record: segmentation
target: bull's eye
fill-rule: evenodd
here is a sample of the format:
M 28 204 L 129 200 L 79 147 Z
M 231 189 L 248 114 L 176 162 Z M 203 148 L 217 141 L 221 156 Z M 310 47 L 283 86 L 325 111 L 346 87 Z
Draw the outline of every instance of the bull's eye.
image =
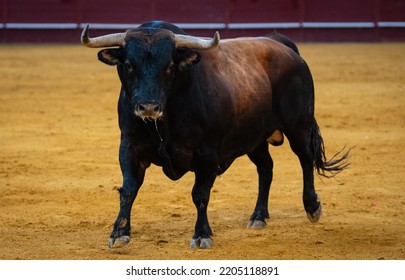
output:
M 133 67 L 129 62 L 125 62 L 124 65 L 126 71 L 130 73 L 132 73 L 134 71 Z
M 172 63 L 167 67 L 166 72 L 166 74 L 169 76 L 173 74 L 175 69 L 175 67 L 174 63 Z

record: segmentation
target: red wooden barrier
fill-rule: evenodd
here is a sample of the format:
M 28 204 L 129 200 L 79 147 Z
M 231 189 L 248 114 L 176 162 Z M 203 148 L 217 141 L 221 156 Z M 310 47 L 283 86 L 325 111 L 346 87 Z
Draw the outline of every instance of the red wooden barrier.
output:
M 160 19 L 178 24 L 190 34 L 211 36 L 215 30 L 219 30 L 222 37 L 250 36 L 267 34 L 276 29 L 298 41 L 405 41 L 405 0 L 238 0 L 208 0 L 204 1 L 164 0 L 8 0 L 0 0 L 0 42 L 77 42 L 82 28 L 86 23 L 90 23 L 94 35 L 135 27 L 139 24 L 151 20 Z

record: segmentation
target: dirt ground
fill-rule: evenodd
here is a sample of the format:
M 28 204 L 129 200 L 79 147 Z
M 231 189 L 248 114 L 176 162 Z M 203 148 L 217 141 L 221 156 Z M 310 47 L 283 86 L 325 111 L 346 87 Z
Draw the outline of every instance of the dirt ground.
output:
M 192 235 L 196 214 L 191 198 L 192 172 L 176 182 L 169 181 L 157 166 L 148 169 L 145 181 L 133 208 L 133 230 L 131 243 L 126 248 L 110 250 L 107 246 L 109 235 L 118 212 L 119 200 L 117 189 L 122 183 L 118 160 L 119 132 L 117 122 L 116 105 L 119 89 L 119 82 L 114 68 L 98 62 L 96 56 L 97 50 L 76 46 L 0 45 L 0 254 L 0 259 L 315 259 L 405 259 L 405 44 L 299 44 L 301 52 L 308 63 L 314 76 L 316 92 L 316 116 L 325 141 L 327 155 L 331 156 L 345 145 L 353 146 L 350 169 L 329 180 L 316 177 L 316 189 L 323 202 L 323 215 L 319 223 L 311 224 L 307 218 L 301 202 L 302 190 L 302 176 L 298 160 L 286 142 L 283 146 L 270 148 L 275 163 L 273 183 L 269 203 L 271 217 L 265 230 L 254 230 L 245 228 L 257 196 L 257 181 L 255 167 L 246 157 L 239 158 L 224 175 L 218 178 L 213 190 L 208 213 L 214 233 L 214 246 L 209 250 L 189 249 L 189 241 Z

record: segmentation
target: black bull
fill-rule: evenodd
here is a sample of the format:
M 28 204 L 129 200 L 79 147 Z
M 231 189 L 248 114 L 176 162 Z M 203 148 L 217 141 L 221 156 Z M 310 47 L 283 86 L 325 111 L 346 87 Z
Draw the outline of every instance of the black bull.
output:
M 192 198 L 197 210 L 197 218 L 194 234 L 190 243 L 191 247 L 207 248 L 212 245 L 212 232 L 208 221 L 207 212 L 211 189 L 217 176 L 225 171 L 236 158 L 246 154 L 257 167 L 259 185 L 257 202 L 248 224 L 249 227 L 264 227 L 269 216 L 268 207 L 269 190 L 272 180 L 273 163 L 267 144 L 282 145 L 284 135 L 288 138 L 293 152 L 298 156 L 303 172 L 303 204 L 308 217 L 313 222 L 317 222 L 321 214 L 321 202 L 314 189 L 314 167 L 320 175 L 332 176 L 346 168 L 348 152 L 337 155 L 327 162 L 322 138 L 314 114 L 314 88 L 310 71 L 294 43 L 284 36 L 277 34 L 263 37 L 220 40 L 218 32 L 211 40 L 188 36 L 176 26 L 162 22 L 150 22 L 123 33 L 111 34 L 95 38 L 88 38 L 88 28 L 83 29 L 82 42 L 87 47 L 119 47 L 100 50 L 98 56 L 101 61 L 110 65 L 116 65 L 122 86 L 118 104 L 119 122 L 121 137 L 119 157 L 123 178 L 123 185 L 120 189 L 120 210 L 110 237 L 109 247 L 121 247 L 129 242 L 131 229 L 130 220 L 131 208 L 144 179 L 145 171 L 152 163 L 162 167 L 165 174 L 172 180 L 177 180 L 189 171 L 195 172 L 195 181 L 192 191 Z

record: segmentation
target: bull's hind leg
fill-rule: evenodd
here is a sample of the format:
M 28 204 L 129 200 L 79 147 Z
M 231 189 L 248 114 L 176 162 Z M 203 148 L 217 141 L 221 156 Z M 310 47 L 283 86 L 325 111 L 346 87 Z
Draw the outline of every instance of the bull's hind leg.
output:
M 303 174 L 303 202 L 305 210 L 310 221 L 315 223 L 319 221 L 322 212 L 321 203 L 319 198 L 315 191 L 314 184 L 314 164 L 315 156 L 312 148 L 311 137 L 311 126 L 303 125 L 285 133 L 288 139 L 289 139 L 290 145 L 293 151 L 298 157 L 302 168 Z
M 249 220 L 248 225 L 249 228 L 263 228 L 266 224 L 265 219 L 269 218 L 268 206 L 268 202 L 270 187 L 272 181 L 273 173 L 273 161 L 268 150 L 268 143 L 263 143 L 252 152 L 248 154 L 251 161 L 256 165 L 258 174 L 259 183 L 258 192 L 258 196 L 256 204 L 254 211 Z

